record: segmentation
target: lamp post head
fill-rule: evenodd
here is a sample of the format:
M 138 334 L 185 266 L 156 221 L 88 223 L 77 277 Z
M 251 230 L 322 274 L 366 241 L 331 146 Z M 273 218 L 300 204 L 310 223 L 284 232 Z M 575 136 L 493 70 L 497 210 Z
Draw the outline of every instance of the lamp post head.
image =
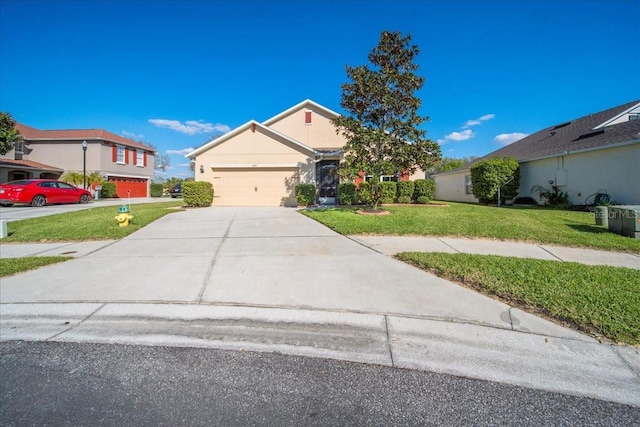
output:
M 82 147 L 84 151 L 86 151 L 88 144 L 86 141 L 86 140 L 82 142 Z

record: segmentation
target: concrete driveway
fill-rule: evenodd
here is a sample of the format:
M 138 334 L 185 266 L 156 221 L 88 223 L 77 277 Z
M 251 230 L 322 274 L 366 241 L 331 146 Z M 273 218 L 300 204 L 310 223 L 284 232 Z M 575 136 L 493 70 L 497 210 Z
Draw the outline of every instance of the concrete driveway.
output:
M 188 210 L 166 216 L 126 238 L 81 258 L 4 279 L 0 294 L 2 302 L 168 302 L 303 308 L 356 312 L 398 314 L 421 317 L 457 320 L 511 328 L 508 306 L 394 260 L 340 235 L 290 209 L 276 208 L 209 208 Z

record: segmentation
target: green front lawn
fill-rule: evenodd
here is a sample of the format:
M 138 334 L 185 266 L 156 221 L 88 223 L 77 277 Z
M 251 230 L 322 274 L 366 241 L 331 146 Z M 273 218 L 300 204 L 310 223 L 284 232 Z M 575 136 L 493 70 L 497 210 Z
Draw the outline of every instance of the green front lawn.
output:
M 139 204 L 131 205 L 131 214 L 134 218 L 132 223 L 127 227 L 120 227 L 114 218 L 118 213 L 118 206 L 112 206 L 98 207 L 60 214 L 11 222 L 7 223 L 8 237 L 2 239 L 2 243 L 23 242 L 83 241 L 90 240 L 115 240 L 123 238 L 165 215 L 175 212 L 183 205 L 182 201 Z
M 640 345 L 640 270 L 602 266 L 592 266 L 565 262 L 482 255 L 408 252 L 399 254 L 398 258 L 446 279 L 461 283 L 485 294 L 498 297 L 509 304 L 568 324 L 598 337 L 605 337 L 618 343 Z
M 427 205 L 405 206 L 384 206 L 392 214 L 384 216 L 371 216 L 356 214 L 357 208 L 338 208 L 322 210 L 303 210 L 303 214 L 320 222 L 344 235 L 359 234 L 396 235 L 444 236 L 522 241 L 536 243 L 592 248 L 640 253 L 640 240 L 621 236 L 611 233 L 605 228 L 596 226 L 593 213 L 567 211 L 535 207 L 529 208 L 495 207 L 448 202 L 449 207 L 432 207 Z
M 72 259 L 72 257 L 54 256 L 47 257 L 28 257 L 16 258 L 0 259 L 0 277 L 4 277 L 56 263 Z

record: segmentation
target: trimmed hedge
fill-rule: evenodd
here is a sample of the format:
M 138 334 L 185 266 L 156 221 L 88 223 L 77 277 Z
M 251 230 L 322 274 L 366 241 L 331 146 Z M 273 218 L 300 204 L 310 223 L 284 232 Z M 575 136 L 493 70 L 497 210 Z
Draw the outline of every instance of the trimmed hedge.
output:
M 212 184 L 210 182 L 200 181 L 186 181 L 182 183 L 182 195 L 184 203 L 188 206 L 193 207 L 204 207 L 211 206 L 213 201 L 214 191 Z
M 498 189 L 501 188 L 500 194 L 502 203 L 517 196 L 520 182 L 520 174 L 519 163 L 515 158 L 505 157 L 496 157 L 483 160 L 470 167 L 472 186 L 472 193 L 478 199 L 481 204 L 496 203 Z M 512 178 L 514 178 L 509 183 L 503 184 Z
M 342 205 L 352 205 L 357 203 L 357 189 L 355 184 L 347 182 L 345 183 L 340 183 L 338 186 L 338 193 L 339 203 Z
M 407 204 L 412 203 L 415 189 L 415 181 L 399 181 L 397 184 L 397 202 L 403 204 Z
M 380 182 L 379 186 L 380 192 L 380 204 L 389 204 L 394 202 L 396 198 L 397 186 L 396 182 L 392 181 L 388 182 Z
M 164 185 L 160 183 L 152 183 L 150 186 L 150 193 L 151 197 L 162 197 L 164 188 Z
M 298 206 L 310 206 L 314 204 L 316 199 L 316 188 L 314 184 L 306 183 L 302 183 L 295 186 L 295 191 L 296 201 Z
M 419 179 L 414 181 L 414 198 L 417 203 L 424 204 L 428 203 L 435 198 L 435 194 L 436 188 L 434 179 Z
M 102 185 L 102 189 L 100 193 L 100 197 L 103 198 L 115 198 L 116 196 L 116 187 L 115 183 L 111 182 L 104 182 Z
M 359 204 L 370 205 L 373 201 L 373 196 L 372 192 L 373 190 L 372 186 L 370 182 L 361 182 L 359 186 L 357 194 L 357 199 Z

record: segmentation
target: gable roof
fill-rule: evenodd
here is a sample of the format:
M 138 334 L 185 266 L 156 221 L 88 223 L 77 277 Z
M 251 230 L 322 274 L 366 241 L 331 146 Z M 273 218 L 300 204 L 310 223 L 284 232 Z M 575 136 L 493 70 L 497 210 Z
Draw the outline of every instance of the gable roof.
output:
M 340 116 L 341 115 L 309 99 L 307 99 L 301 102 L 278 114 L 263 122 L 264 126 L 269 126 L 274 123 L 287 116 L 297 111 L 306 107 L 312 107 L 316 109 L 320 110 L 324 112 L 328 115 L 334 117 Z
M 640 143 L 640 120 L 630 120 L 606 126 L 607 124 L 640 106 L 640 100 L 636 100 L 603 111 L 545 128 L 462 166 L 448 173 L 458 172 L 468 170 L 470 166 L 482 160 L 494 157 L 512 157 L 521 162 L 565 155 L 572 153 L 606 148 L 612 146 Z
M 219 137 L 211 141 L 186 155 L 187 158 L 193 159 L 198 155 L 232 138 L 253 126 L 262 130 L 266 133 L 283 139 L 298 147 L 302 150 L 315 154 L 316 150 L 290 137 L 272 129 L 254 120 L 250 120 L 250 121 Z
M 153 152 L 154 149 L 141 143 L 136 142 L 132 140 L 101 129 L 79 129 L 57 130 L 41 130 L 18 123 L 14 124 L 25 141 L 53 141 L 58 140 L 62 141 L 75 140 L 99 140 L 116 143 Z

